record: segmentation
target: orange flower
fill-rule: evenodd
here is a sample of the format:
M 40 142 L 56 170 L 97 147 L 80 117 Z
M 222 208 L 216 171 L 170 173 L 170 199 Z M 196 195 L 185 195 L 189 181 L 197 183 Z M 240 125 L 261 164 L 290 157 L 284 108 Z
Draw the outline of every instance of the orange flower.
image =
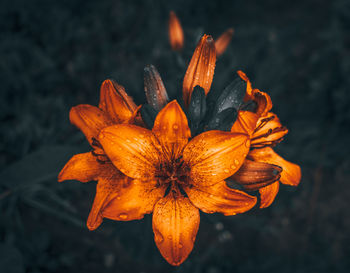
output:
M 181 24 L 174 11 L 170 11 L 169 22 L 169 38 L 170 44 L 173 50 L 177 51 L 182 49 L 184 44 L 184 35 L 183 30 L 181 26 Z
M 176 101 L 172 101 L 158 113 L 152 130 L 128 124 L 121 124 L 104 128 L 100 133 L 98 139 L 104 151 L 113 164 L 123 173 L 131 179 L 130 183 L 138 185 L 134 195 L 128 195 L 126 200 L 122 194 L 116 193 L 121 199 L 114 198 L 107 206 L 102 215 L 109 218 L 119 220 L 121 213 L 125 220 L 139 219 L 140 214 L 134 215 L 135 206 L 140 206 L 138 212 L 148 213 L 153 209 L 153 228 L 156 245 L 165 259 L 172 265 L 179 265 L 184 261 L 192 250 L 200 220 L 198 208 L 207 213 L 221 212 L 225 215 L 233 215 L 244 212 L 252 208 L 256 202 L 256 198 L 241 191 L 229 188 L 224 180 L 234 174 L 241 166 L 249 149 L 249 137 L 245 134 L 220 131 L 208 131 L 196 136 L 192 140 L 186 116 Z M 144 209 L 146 205 L 149 210 Z
M 231 128 L 231 132 L 240 133 L 247 133 L 250 137 L 252 150 L 248 154 L 247 159 L 242 167 L 232 178 L 242 184 L 248 190 L 259 190 L 261 199 L 260 208 L 265 208 L 271 205 L 275 198 L 279 190 L 279 181 L 286 185 L 297 186 L 301 178 L 301 171 L 299 166 L 284 159 L 275 153 L 271 147 L 279 143 L 288 132 L 288 129 L 282 126 L 277 116 L 271 112 L 272 104 L 270 96 L 267 94 L 251 87 L 251 84 L 247 76 L 241 70 L 238 73 L 243 80 L 247 82 L 247 87 L 245 101 L 252 100 L 256 103 L 256 108 L 255 112 L 247 111 L 239 111 L 237 120 Z
M 63 168 L 58 177 L 59 182 L 66 180 L 77 180 L 83 182 L 94 180 L 98 180 L 95 199 L 87 221 L 87 225 L 90 230 L 96 229 L 102 222 L 102 212 L 108 211 L 108 205 L 114 198 L 120 198 L 115 194 L 122 191 L 126 195 L 137 187 L 137 185 L 131 185 L 131 179 L 127 177 L 116 168 L 113 165 L 104 153 L 102 147 L 97 140 L 98 135 L 103 128 L 114 124 L 134 122 L 136 113 L 138 109 L 132 99 L 127 94 L 122 86 L 110 80 L 105 80 L 101 86 L 101 90 L 99 107 L 88 105 L 79 105 L 71 109 L 70 114 L 70 121 L 80 129 L 85 135 L 93 149 L 93 151 L 86 153 L 73 156 Z M 147 211 L 147 205 L 142 208 Z M 119 220 L 123 220 L 122 215 Z
M 183 96 L 186 107 L 189 104 L 194 87 L 198 85 L 203 88 L 206 95 L 209 92 L 212 82 L 214 74 L 216 58 L 216 52 L 215 45 L 214 41 L 210 35 L 203 35 L 201 39 L 198 43 L 190 62 L 185 75 L 183 83 Z

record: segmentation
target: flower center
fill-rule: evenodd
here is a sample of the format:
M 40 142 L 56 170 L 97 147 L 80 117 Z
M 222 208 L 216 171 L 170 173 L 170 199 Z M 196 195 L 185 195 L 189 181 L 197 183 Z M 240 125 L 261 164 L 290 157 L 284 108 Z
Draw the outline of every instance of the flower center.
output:
M 158 183 L 161 185 L 187 185 L 189 184 L 189 180 L 188 176 L 190 169 L 181 157 L 179 158 L 168 162 L 164 162 L 160 163 L 157 169 L 157 173 L 156 178 L 158 179 Z

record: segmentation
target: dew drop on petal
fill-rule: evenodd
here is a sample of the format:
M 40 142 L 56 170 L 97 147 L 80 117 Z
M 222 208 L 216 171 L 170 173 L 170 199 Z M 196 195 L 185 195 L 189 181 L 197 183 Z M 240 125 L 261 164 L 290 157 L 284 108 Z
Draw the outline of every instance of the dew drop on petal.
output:
M 120 213 L 118 217 L 123 220 L 126 220 L 128 217 L 129 216 L 125 213 L 121 213 L 121 215 Z
M 228 169 L 224 169 L 225 174 L 226 173 L 229 173 L 229 170 Z
M 240 160 L 235 159 L 234 162 L 235 165 L 238 166 L 240 162 L 238 161 Z

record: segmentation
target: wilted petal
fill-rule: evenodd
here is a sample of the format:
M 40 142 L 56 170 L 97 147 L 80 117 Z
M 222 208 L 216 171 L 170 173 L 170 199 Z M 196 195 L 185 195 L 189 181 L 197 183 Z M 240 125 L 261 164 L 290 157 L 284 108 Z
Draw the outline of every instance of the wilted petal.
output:
M 113 194 L 110 202 L 105 205 L 102 211 L 102 216 L 113 220 L 126 221 L 141 219 L 144 215 L 152 212 L 155 204 L 158 200 L 164 196 L 165 187 L 158 187 L 156 181 L 148 181 L 147 183 L 137 180 L 133 180 L 126 184 L 126 183 L 121 187 L 119 191 Z
M 184 40 L 184 35 L 183 30 L 181 26 L 181 24 L 175 13 L 176 12 L 170 11 L 169 22 L 169 36 L 170 44 L 173 50 L 178 51 L 176 50 L 180 50 L 183 48 Z
M 128 124 L 121 124 L 108 127 L 101 131 L 99 135 L 99 140 L 104 150 L 108 157 L 117 168 L 126 175 L 135 179 L 148 180 L 152 180 L 159 162 L 159 151 L 157 147 L 157 140 L 151 131 L 140 127 Z
M 58 181 L 61 182 L 65 180 L 77 180 L 81 182 L 86 182 L 96 180 L 99 174 L 103 168 L 106 168 L 106 165 L 98 163 L 95 156 L 92 155 L 90 151 L 89 153 L 84 153 L 75 155 L 69 160 L 61 171 L 58 176 Z
M 163 148 L 163 152 L 165 156 L 169 159 L 177 159 L 180 155 L 184 147 L 188 143 L 188 139 L 192 136 L 190 130 L 188 126 L 187 118 L 185 114 L 182 110 L 179 104 L 174 100 L 165 106 L 158 114 L 155 120 L 153 129 L 152 130 L 157 137 Z
M 100 95 L 100 100 L 99 107 L 108 114 L 115 123 L 122 123 L 128 121 L 132 117 L 134 112 L 137 108 L 132 98 L 125 92 L 125 88 L 114 81 L 108 79 L 103 82 L 101 86 Z
M 226 30 L 220 37 L 216 39 L 215 44 L 216 52 L 217 56 L 218 56 L 222 55 L 225 51 L 231 40 L 234 32 L 233 28 L 230 28 Z
M 163 257 L 172 265 L 177 266 L 184 262 L 192 250 L 199 226 L 200 220 L 199 210 L 190 203 L 189 199 L 171 191 L 167 196 L 159 200 L 157 204 L 155 205 L 153 215 L 153 227 L 155 243 Z
M 279 190 L 279 183 L 278 181 L 273 183 L 272 184 L 262 188 L 259 190 L 260 196 L 260 208 L 266 208 L 270 206 L 274 200 Z
M 250 144 L 248 136 L 244 134 L 239 134 L 221 131 L 207 131 L 197 136 L 188 143 L 183 152 L 183 157 L 185 164 L 187 164 L 190 170 L 190 177 L 194 185 L 203 186 L 208 186 L 219 182 L 233 175 L 240 167 L 243 163 L 246 156 L 249 150 Z
M 260 117 L 256 114 L 249 111 L 239 111 L 238 114 L 237 118 L 231 129 L 231 132 L 236 133 L 243 133 L 252 136 L 256 127 L 256 124 L 259 118 Z
M 265 117 L 261 117 L 258 121 L 255 129 L 251 139 L 251 147 L 263 147 L 268 145 L 271 146 L 279 143 L 288 132 L 288 129 L 281 124 L 280 121 L 276 115 L 270 112 Z
M 199 85 L 205 90 L 205 94 L 208 94 L 213 80 L 216 58 L 216 53 L 215 44 L 211 36 L 205 34 L 198 43 L 189 65 L 184 78 L 183 85 L 183 96 L 186 107 L 189 104 L 192 92 L 195 86 Z
M 284 184 L 295 186 L 299 184 L 301 177 L 301 170 L 299 166 L 284 159 L 276 153 L 269 146 L 265 148 L 252 150 L 249 154 L 249 158 L 255 161 L 259 161 L 277 165 L 282 167 L 283 171 L 281 172 L 281 176 L 280 181 Z
M 280 175 L 282 168 L 278 166 L 262 162 L 256 162 L 246 159 L 244 163 L 241 167 L 231 178 L 238 183 L 244 186 L 245 190 L 257 190 L 270 184 L 280 179 Z
M 97 138 L 100 131 L 104 128 L 113 124 L 112 120 L 108 116 L 107 114 L 100 109 L 94 106 L 88 105 L 77 105 L 79 106 L 72 107 L 70 111 L 70 115 L 69 116 L 71 123 L 78 127 L 84 134 L 91 145 L 93 141 L 93 138 Z
M 206 213 L 212 213 L 217 212 L 222 213 L 227 216 L 245 212 L 251 209 L 256 203 L 256 197 L 249 195 L 242 191 L 229 188 L 226 184 L 224 180 L 214 185 L 207 187 L 196 187 L 196 186 L 184 188 L 190 200 L 195 206 L 201 210 Z
M 156 111 L 160 111 L 168 102 L 169 99 L 165 87 L 161 78 L 157 70 L 153 65 L 149 65 L 144 68 L 144 87 L 147 100 L 147 101 Z
M 119 171 L 111 164 L 108 164 L 112 167 L 109 172 L 102 172 L 99 174 L 95 197 L 87 222 L 87 227 L 91 230 L 95 230 L 101 224 L 103 219 L 102 212 L 104 206 L 109 203 L 125 184 L 128 184 L 131 179 L 126 176 Z

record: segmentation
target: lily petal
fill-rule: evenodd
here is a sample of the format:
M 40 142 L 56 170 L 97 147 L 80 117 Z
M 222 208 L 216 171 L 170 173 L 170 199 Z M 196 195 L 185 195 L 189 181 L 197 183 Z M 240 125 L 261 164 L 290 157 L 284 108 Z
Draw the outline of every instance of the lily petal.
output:
M 184 101 L 186 106 L 188 106 L 190 101 L 192 92 L 195 86 L 200 85 L 205 91 L 206 96 L 210 89 L 212 82 L 214 74 L 216 58 L 216 52 L 214 40 L 208 35 L 204 35 L 198 43 L 188 67 L 184 78 L 183 85 L 183 95 Z
M 129 183 L 131 179 L 123 174 L 118 170 L 111 164 L 108 164 L 112 167 L 109 172 L 102 172 L 99 174 L 95 197 L 87 222 L 87 226 L 89 230 L 94 230 L 99 227 L 102 222 L 103 218 L 102 213 L 103 208 L 115 195 L 119 193 L 121 188 Z
M 188 140 L 191 136 L 191 133 L 188 124 L 187 118 L 185 114 L 182 110 L 179 104 L 174 100 L 166 105 L 158 114 L 155 120 L 153 129 L 152 130 L 157 137 L 163 148 L 163 151 L 169 160 L 173 159 L 177 159 L 180 155 L 183 149 L 188 142 Z
M 260 196 L 260 208 L 266 208 L 270 206 L 274 200 L 279 190 L 279 182 L 277 181 L 272 184 L 262 188 L 259 190 Z
M 69 116 L 71 123 L 78 127 L 84 134 L 91 145 L 93 141 L 92 139 L 97 137 L 100 131 L 104 128 L 113 124 L 112 120 L 108 116 L 107 114 L 100 109 L 94 106 L 83 104 L 85 105 L 79 105 L 71 108 Z
M 244 186 L 245 190 L 257 190 L 279 180 L 281 175 L 282 168 L 278 166 L 262 162 L 257 162 L 246 159 L 241 167 L 231 178 L 238 183 Z
M 277 116 L 270 111 L 265 117 L 261 117 L 258 121 L 251 140 L 251 147 L 257 147 L 272 146 L 280 142 L 283 138 L 288 132 L 288 129 L 281 124 Z
M 177 17 L 175 13 L 176 12 L 170 11 L 169 22 L 169 36 L 170 44 L 173 50 L 176 51 L 180 50 L 183 48 L 184 42 L 184 35 L 183 30 L 181 26 L 180 20 Z
M 151 131 L 137 126 L 128 124 L 120 124 L 104 128 L 99 135 L 99 141 L 108 157 L 117 168 L 127 176 L 145 181 L 152 180 L 159 162 L 159 145 L 157 140 Z
M 61 171 L 58 176 L 58 181 L 61 182 L 65 180 L 77 180 L 81 182 L 86 182 L 96 180 L 99 174 L 103 168 L 106 168 L 106 166 L 97 162 L 95 157 L 89 152 L 75 155 L 66 163 L 64 167 Z
M 255 149 L 251 151 L 248 156 L 251 159 L 255 161 L 259 161 L 277 165 L 282 167 L 283 171 L 281 172 L 281 176 L 280 181 L 285 184 L 292 186 L 296 186 L 300 183 L 301 177 L 301 170 L 299 166 L 284 159 L 276 153 L 275 153 L 271 147 L 267 147 L 262 149 Z
M 189 199 L 171 191 L 167 196 L 159 200 L 157 204 L 155 205 L 153 215 L 153 229 L 155 242 L 162 256 L 172 265 L 177 266 L 184 262 L 192 250 L 199 226 L 200 220 L 199 210 L 192 205 Z
M 132 117 L 134 112 L 137 108 L 132 98 L 125 92 L 125 88 L 114 81 L 108 79 L 103 82 L 101 86 L 100 93 L 100 100 L 99 107 L 108 114 L 115 123 L 122 123 L 128 121 Z
M 250 144 L 249 137 L 244 134 L 239 134 L 221 131 L 207 131 L 197 136 L 188 143 L 183 152 L 183 157 L 185 164 L 187 164 L 190 170 L 190 177 L 192 184 L 200 186 L 208 186 L 219 182 L 233 175 L 240 167 L 243 163 L 246 156 L 249 150 Z
M 232 38 L 234 32 L 233 28 L 230 28 L 228 29 L 216 39 L 215 44 L 216 51 L 217 57 L 223 54 L 228 46 Z
M 252 112 L 248 111 L 239 111 L 238 114 L 237 118 L 231 129 L 232 134 L 233 133 L 243 133 L 252 136 L 256 127 L 256 124 L 259 118 L 260 117 L 256 114 Z
M 225 181 L 222 181 L 214 185 L 207 187 L 184 187 L 184 191 L 185 190 L 190 200 L 195 206 L 201 210 L 206 213 L 212 213 L 217 212 L 222 213 L 227 216 L 245 212 L 249 210 L 255 206 L 257 200 L 256 197 L 248 195 L 248 194 L 240 190 L 232 189 L 227 186 Z
M 268 94 L 257 89 L 253 89 L 252 91 L 252 95 L 250 99 L 252 99 L 257 103 L 257 107 L 256 114 L 263 117 L 267 115 L 267 114 L 272 108 L 272 102 L 271 98 Z
M 102 216 L 113 220 L 126 221 L 141 219 L 143 218 L 145 214 L 152 213 L 154 206 L 159 199 L 163 197 L 166 189 L 165 187 L 158 187 L 156 181 L 149 181 L 145 183 L 138 180 L 133 180 L 128 183 L 123 185 L 117 193 L 113 194 L 113 197 L 109 203 L 105 205 L 102 212 Z

